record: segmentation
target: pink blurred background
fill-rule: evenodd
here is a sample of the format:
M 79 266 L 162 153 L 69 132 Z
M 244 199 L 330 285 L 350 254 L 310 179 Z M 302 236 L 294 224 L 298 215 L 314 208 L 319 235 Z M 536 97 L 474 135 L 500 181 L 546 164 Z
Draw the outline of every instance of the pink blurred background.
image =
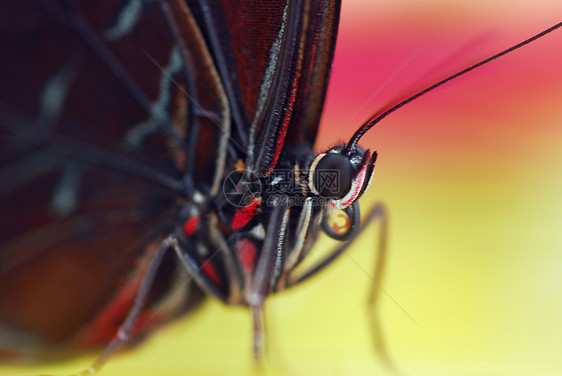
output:
M 373 200 L 382 200 L 388 207 L 391 222 L 388 272 L 385 289 L 402 307 L 382 297 L 383 324 L 391 352 L 406 374 L 505 374 L 540 375 L 561 374 L 562 323 L 562 136 L 562 34 L 561 30 L 452 82 L 419 99 L 385 119 L 360 143 L 380 153 L 372 186 L 362 206 L 364 211 Z M 416 1 L 344 2 L 340 35 L 319 146 L 347 139 L 369 115 L 388 104 L 562 21 L 562 3 L 555 1 L 468 2 Z M 369 248 L 365 239 L 357 252 L 357 259 Z M 361 264 L 367 266 L 372 261 L 367 257 Z M 415 324 L 400 308 L 415 319 Z

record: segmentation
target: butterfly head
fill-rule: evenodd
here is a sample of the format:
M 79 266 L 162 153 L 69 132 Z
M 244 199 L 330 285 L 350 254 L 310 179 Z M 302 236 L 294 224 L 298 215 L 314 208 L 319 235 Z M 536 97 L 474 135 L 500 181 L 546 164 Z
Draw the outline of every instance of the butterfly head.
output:
M 317 156 L 310 165 L 308 173 L 308 186 L 311 192 L 322 197 L 327 198 L 330 205 L 338 209 L 342 209 L 347 207 L 360 197 L 369 185 L 377 155 L 375 151 L 372 155 L 369 150 L 365 150 L 359 146 L 351 147 L 347 145 L 338 145 Z

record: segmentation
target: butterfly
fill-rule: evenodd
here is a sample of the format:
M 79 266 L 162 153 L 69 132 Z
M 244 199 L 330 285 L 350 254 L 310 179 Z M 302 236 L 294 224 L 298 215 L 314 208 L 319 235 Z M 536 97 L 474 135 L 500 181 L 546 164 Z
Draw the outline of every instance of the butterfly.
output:
M 197 30 L 192 27 L 174 28 L 174 23 L 182 22 L 186 25 L 191 25 L 189 20 L 180 21 L 172 17 L 167 19 L 166 12 L 176 15 L 181 13 L 170 2 L 168 11 L 157 2 L 142 4 L 140 23 L 157 24 L 154 31 L 146 29 L 146 34 L 135 35 L 135 44 L 142 40 L 146 48 L 136 54 L 113 57 L 120 51 L 128 51 L 127 48 L 114 47 L 115 51 L 105 49 L 94 36 L 103 32 L 104 38 L 113 41 L 106 43 L 112 46 L 130 43 L 122 34 L 126 24 L 140 2 L 128 2 L 121 5 L 113 22 L 106 22 L 102 4 L 98 9 L 88 9 L 85 3 L 78 7 L 71 3 L 63 5 L 47 3 L 47 11 L 51 13 L 52 20 L 66 30 L 56 34 L 56 38 L 68 38 L 67 46 L 76 43 L 76 49 L 68 49 L 78 57 L 61 67 L 48 83 L 42 85 L 42 90 L 34 89 L 27 90 L 37 94 L 39 103 L 46 98 L 60 97 L 64 91 L 75 90 L 67 94 L 69 103 L 78 102 L 75 106 L 67 105 L 69 114 L 50 113 L 47 106 L 40 107 L 35 122 L 40 129 L 36 132 L 24 129 L 22 139 L 23 147 L 33 151 L 34 160 L 24 160 L 16 167 L 31 165 L 40 171 L 21 169 L 25 172 L 12 184 L 23 184 L 18 180 L 30 180 L 56 169 L 60 175 L 38 185 L 51 188 L 45 190 L 43 200 L 48 201 L 49 214 L 64 218 L 59 222 L 54 223 L 54 227 L 46 230 L 48 237 L 40 231 L 36 236 L 45 248 L 51 246 L 46 240 L 57 242 L 55 235 L 64 237 L 69 230 L 73 239 L 80 238 L 80 250 L 93 259 L 79 259 L 78 263 L 88 263 L 87 268 L 94 274 L 90 283 L 103 290 L 102 296 L 110 291 L 117 296 L 108 305 L 112 314 L 109 318 L 101 314 L 95 318 L 94 329 L 107 329 L 107 323 L 121 322 L 127 312 L 119 311 L 116 316 L 114 308 L 122 303 L 121 298 L 130 299 L 124 304 L 131 303 L 131 294 L 125 288 L 138 287 L 138 278 L 153 262 L 155 253 L 164 256 L 163 265 L 157 266 L 156 284 L 149 289 L 148 305 L 162 306 L 163 297 L 159 291 L 175 291 L 172 287 L 179 282 L 173 278 L 178 267 L 177 258 L 171 251 L 165 254 L 169 247 L 184 255 L 182 267 L 186 267 L 195 281 L 187 290 L 182 305 L 168 307 L 171 312 L 164 312 L 164 317 L 156 317 L 152 313 L 144 320 L 142 314 L 136 318 L 137 331 L 143 332 L 143 325 L 148 328 L 192 308 L 201 298 L 201 289 L 207 294 L 233 304 L 243 301 L 255 307 L 261 307 L 266 294 L 264 290 L 275 290 L 279 285 L 294 283 L 285 281 L 290 276 L 284 272 L 301 261 L 300 251 L 309 248 L 309 244 L 298 246 L 299 238 L 286 238 L 292 247 L 283 246 L 279 248 L 299 251 L 293 255 L 295 264 L 278 269 L 274 269 L 274 259 L 280 262 L 285 256 L 280 254 L 277 259 L 260 257 L 264 252 L 259 253 L 257 245 L 247 243 L 283 238 L 280 231 L 275 235 L 268 235 L 283 229 L 290 229 L 293 234 L 299 233 L 298 223 L 305 221 L 309 214 L 294 214 L 296 210 L 276 209 L 266 214 L 265 205 L 255 199 L 256 193 L 252 190 L 239 192 L 240 187 L 235 179 L 240 179 L 245 183 L 256 183 L 270 187 L 285 181 L 283 176 L 275 175 L 269 178 L 274 169 L 280 170 L 279 161 L 297 161 L 299 156 L 283 159 L 289 152 L 274 139 L 284 132 L 282 125 L 299 131 L 288 132 L 291 137 L 287 145 L 297 146 L 305 140 L 309 143 L 302 148 L 312 149 L 318 119 L 310 120 L 311 128 L 290 125 L 302 116 L 319 116 L 319 111 L 309 111 L 313 114 L 299 114 L 297 108 L 282 120 L 277 119 L 281 115 L 270 109 L 280 105 L 263 104 L 259 101 L 284 101 L 285 116 L 291 109 L 291 101 L 300 103 L 309 100 L 321 107 L 324 98 L 308 99 L 304 93 L 305 98 L 281 98 L 261 95 L 256 99 L 257 89 L 268 91 L 267 87 L 242 87 L 243 96 L 231 94 L 236 89 L 228 88 L 228 73 L 220 71 L 220 63 L 216 63 L 217 72 L 210 72 L 210 64 L 202 51 L 188 65 L 189 56 L 178 57 L 178 53 L 158 54 L 165 40 L 169 43 L 168 50 L 173 49 L 181 35 L 174 35 L 174 30 Z M 365 168 L 363 180 L 358 184 L 353 181 L 358 171 L 353 171 L 351 185 L 341 192 L 336 192 L 336 200 L 343 200 L 352 187 L 357 187 L 359 195 L 365 187 L 374 165 L 374 157 L 367 158 L 349 154 L 345 157 L 351 160 L 355 159 L 356 167 Z M 217 197 L 219 190 L 226 186 L 218 183 L 233 172 L 232 185 L 227 187 L 231 199 L 246 198 L 248 192 L 252 196 L 250 201 L 244 201 L 233 209 L 230 202 L 215 200 L 210 204 L 205 201 L 210 197 Z M 228 251 L 222 250 L 217 258 L 204 259 L 212 253 L 202 248 L 219 248 L 224 242 L 237 249 L 238 260 L 233 272 L 230 268 Z M 189 81 L 189 73 L 199 69 L 198 64 L 204 65 L 201 75 L 195 73 L 191 80 L 197 81 L 204 75 L 206 89 L 209 81 L 216 81 L 215 92 L 197 92 L 198 84 Z M 85 330 L 89 338 L 80 338 L 82 345 L 108 341 L 108 337 L 104 330 Z M 193 17 L 201 25 L 205 16 L 218 17 L 220 13 L 215 9 L 211 12 L 193 5 Z M 178 246 L 171 240 L 164 244 L 159 236 L 175 231 L 187 238 L 175 241 L 187 243 L 194 247 Z M 211 20 L 213 27 L 203 28 L 200 38 L 213 42 L 213 33 L 220 29 L 221 23 Z M 252 74 L 267 75 L 269 69 L 249 69 L 245 66 L 235 71 L 241 77 L 252 77 Z M 180 191 L 186 187 L 177 188 L 177 183 L 183 176 L 185 187 L 202 184 L 205 188 L 195 189 L 186 194 L 170 195 L 170 190 Z M 259 121 L 243 120 L 249 113 L 259 114 L 273 120 L 267 122 L 268 126 L 255 126 Z M 88 199 L 92 198 L 84 212 L 76 211 L 80 204 L 84 202 L 84 197 L 79 197 L 77 186 L 85 187 Z M 271 78 L 267 85 L 285 85 L 290 81 L 291 71 L 288 67 L 286 72 L 274 73 L 283 77 L 280 83 Z M 117 76 L 114 88 L 103 87 L 96 93 L 96 83 L 106 82 L 108 76 Z M 98 241 L 111 243 L 112 248 L 125 250 L 100 255 L 99 251 L 106 244 L 98 245 Z M 352 232 L 340 234 L 324 223 L 321 228 L 334 238 L 343 238 Z M 219 37 L 214 43 L 216 50 L 211 54 L 216 61 L 221 61 L 216 51 L 229 49 L 220 45 L 225 41 Z M 151 69 L 154 73 L 153 82 L 143 84 L 148 88 L 135 88 Z M 314 231 L 311 227 L 300 231 L 305 241 L 310 242 L 314 240 Z M 104 282 L 115 285 L 100 286 L 99 275 L 126 277 L 125 286 L 122 279 L 107 278 Z M 132 124 L 127 118 L 136 115 L 134 126 L 121 131 L 112 124 Z M 312 221 L 318 222 L 328 216 L 310 208 Z M 128 74 L 123 74 L 114 60 L 132 62 L 126 65 Z M 310 167 L 316 162 L 319 166 L 324 156 L 318 160 L 303 162 L 301 166 L 308 166 L 309 175 L 314 175 Z M 269 17 L 278 21 L 287 18 L 290 11 L 285 8 L 282 13 Z M 349 209 L 346 213 L 350 222 L 357 225 L 354 209 Z M 222 102 L 226 96 L 231 106 L 221 106 L 220 110 L 208 108 Z M 248 177 L 239 174 L 240 166 L 258 175 Z M 27 254 L 23 259 L 9 261 L 20 265 L 37 254 Z M 75 267 L 74 273 L 80 271 L 80 279 L 88 282 L 87 273 Z M 58 255 L 42 250 L 37 255 L 48 253 L 49 257 L 57 258 L 55 265 L 59 265 Z M 41 264 L 43 271 L 58 273 L 48 264 Z M 320 55 L 333 53 L 333 45 L 328 45 Z M 183 58 L 183 64 L 191 67 L 187 73 L 178 68 Z M 277 39 L 269 34 L 272 52 L 275 48 Z M 339 169 L 341 158 L 332 163 L 341 174 L 346 170 Z M 6 100 L 10 103 L 27 102 L 28 98 Z M 238 77 L 233 83 L 257 82 Z M 199 248 L 196 253 L 186 255 L 184 249 Z M 82 69 L 88 72 L 85 83 L 79 73 Z M 104 112 L 98 113 L 98 108 L 112 108 L 110 114 Z M 151 91 L 150 100 L 143 99 L 142 93 Z M 42 81 L 32 76 L 29 81 L 37 85 Z M 88 303 L 99 309 L 99 302 L 92 299 Z M 72 312 L 77 315 L 79 310 L 88 311 L 88 307 L 77 309 L 73 307 Z M 256 323 L 260 324 L 259 309 L 255 309 Z M 73 228 L 69 229 L 66 220 L 70 214 Z M 92 123 L 92 130 L 84 126 L 84 119 Z M 241 47 L 234 52 L 244 55 L 246 48 Z M 36 295 L 57 296 L 61 292 L 40 294 Z M 186 49 L 192 53 L 198 50 L 196 45 Z M 288 164 L 287 172 L 295 171 L 294 165 Z M 199 239 L 191 244 L 188 238 L 194 236 Z M 218 76 L 222 77 L 224 88 L 220 88 Z M 343 209 L 354 206 L 335 203 Z M 21 200 L 13 200 L 13 204 L 21 207 Z M 170 228 L 170 218 L 174 219 L 173 225 L 180 228 Z M 60 258 L 72 264 L 66 254 Z M 211 231 L 224 233 L 222 239 Z M 74 253 L 74 249 L 69 250 L 64 249 L 57 251 Z M 32 16 L 31 27 L 38 27 Z M 184 82 L 185 87 L 172 84 L 177 82 Z M 84 42 L 88 45 L 87 52 L 82 50 Z M 342 154 L 340 149 L 327 154 Z M 211 96 L 210 105 L 206 105 L 207 96 Z M 288 27 L 283 32 L 297 32 Z M 81 99 L 78 95 L 87 95 L 88 100 Z M 43 151 L 46 139 L 49 150 Z M 271 244 L 261 249 L 270 249 L 275 247 Z M 206 206 L 213 206 L 206 209 L 205 216 L 201 213 Z M 52 120 L 58 116 L 67 116 L 67 118 Z M 182 145 L 185 139 L 193 144 Z M 34 302 L 36 311 L 41 302 Z M 128 75 L 141 78 L 129 80 Z M 135 224 L 142 224 L 142 228 L 134 228 Z M 19 277 L 28 276 L 37 274 L 26 273 Z M 49 325 L 49 331 L 59 329 Z M 246 103 L 232 104 L 245 99 Z M 216 213 L 216 217 L 209 217 L 209 213 Z M 254 137 L 262 142 L 251 142 Z M 186 136 L 183 132 L 199 132 L 190 134 Z M 12 125 L 11 136 L 16 133 Z M 12 152 L 18 156 L 19 148 Z M 304 87 L 315 85 L 307 82 Z M 11 166 L 17 165 L 10 158 Z M 229 29 L 229 35 L 237 34 Z M 215 171 L 221 171 L 220 179 Z M 104 177 L 97 180 L 98 173 Z M 108 27 L 99 27 L 97 22 Z M 279 27 L 276 35 L 282 34 Z M 261 270 L 262 274 L 251 275 Z M 271 56 L 261 57 L 274 60 Z M 151 114 L 147 121 L 146 112 Z M 246 228 L 247 232 L 236 231 Z M 310 274 L 317 272 L 313 267 Z M 60 127 L 67 122 L 67 128 Z M 39 196 L 34 202 L 41 202 Z M 271 217 L 270 223 L 264 217 Z M 63 327 L 69 324 L 65 319 Z M 229 125 L 230 135 L 226 136 Z M 273 123 L 282 128 L 274 128 Z M 199 124 L 197 129 L 191 124 Z M 49 161 L 57 166 L 49 166 Z M 140 253 L 140 249 L 144 249 L 146 253 Z M 45 283 L 45 288 L 53 287 Z M 11 208 L 10 213 L 18 211 Z M 231 108 L 237 108 L 238 114 Z M 84 133 L 84 127 L 90 131 Z M 300 150 L 292 151 L 296 155 Z M 159 187 L 153 187 L 155 181 Z M 31 217 L 21 213 L 22 217 Z M 116 290 L 124 294 L 115 294 Z M 171 95 L 164 95 L 168 90 Z M 122 98 L 129 98 L 129 103 Z M 164 118 L 169 115 L 172 120 Z M 302 276 L 308 277 L 306 271 Z M 65 284 L 64 291 L 69 289 Z M 162 112 L 170 113 L 163 116 Z M 313 182 L 308 185 L 315 187 Z M 210 221 L 205 223 L 202 218 Z M 46 27 L 39 22 L 40 27 Z M 209 163 L 215 167 L 209 168 Z M 43 72 L 34 72 L 39 75 Z M 229 123 L 230 118 L 235 119 Z M 281 206 L 270 205 L 277 208 Z
M 199 2 L 130 0 L 122 2 L 43 2 L 13 5 L 6 13 L 17 16 L 4 41 L 9 51 L 2 70 L 6 73 L 3 153 L 5 182 L 2 205 L 11 216 L 4 227 L 1 300 L 8 302 L 0 314 L 8 335 L 23 353 L 93 347 L 110 343 L 94 369 L 125 341 L 196 307 L 205 293 L 227 304 L 251 306 L 254 322 L 254 353 L 259 356 L 262 331 L 262 308 L 268 294 L 295 285 L 320 271 L 346 248 L 338 247 L 315 266 L 295 271 L 316 239 L 319 227 L 329 236 L 342 241 L 350 239 L 359 225 L 359 211 L 356 201 L 370 182 L 376 155 L 353 144 L 337 146 L 317 155 L 312 149 L 323 104 L 334 47 L 340 2 Z M 348 222 L 340 233 L 327 223 L 331 208 L 342 210 Z M 29 87 L 23 88 L 9 80 L 22 71 L 29 71 Z M 184 284 L 182 297 L 169 297 L 176 284 Z M 181 278 L 185 269 L 191 278 Z

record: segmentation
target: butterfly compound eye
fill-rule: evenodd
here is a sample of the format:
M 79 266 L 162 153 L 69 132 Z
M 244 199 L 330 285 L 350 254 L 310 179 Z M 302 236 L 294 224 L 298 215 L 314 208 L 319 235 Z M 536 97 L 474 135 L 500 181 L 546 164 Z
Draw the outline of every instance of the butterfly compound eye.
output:
M 328 153 L 319 161 L 314 170 L 314 187 L 319 194 L 324 197 L 335 198 L 340 198 L 346 195 L 349 191 L 351 189 L 353 172 L 351 164 L 348 158 L 340 154 L 334 153 Z

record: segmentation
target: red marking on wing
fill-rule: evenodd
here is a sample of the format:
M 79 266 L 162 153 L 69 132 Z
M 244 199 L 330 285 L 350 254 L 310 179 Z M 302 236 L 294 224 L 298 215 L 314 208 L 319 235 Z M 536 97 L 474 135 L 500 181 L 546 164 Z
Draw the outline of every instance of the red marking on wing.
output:
M 248 223 L 254 216 L 261 200 L 255 200 L 246 206 L 236 210 L 234 217 L 231 223 L 231 227 L 235 230 L 239 229 Z
M 302 73 L 298 72 L 295 77 L 294 83 L 292 87 L 288 104 L 285 108 L 285 112 L 282 124 L 283 125 L 279 128 L 276 140 L 275 149 L 272 161 L 269 167 L 268 174 L 272 174 L 271 173 L 276 165 L 283 149 L 284 144 L 286 140 L 287 132 L 288 127 L 291 120 L 292 115 L 297 95 L 298 85 L 300 78 L 301 74 Z
M 116 336 L 119 328 L 132 307 L 141 282 L 149 263 L 143 263 L 139 267 L 138 271 L 134 273 L 117 293 L 117 294 L 93 321 L 90 325 L 80 332 L 80 333 L 73 342 L 77 347 L 84 348 L 98 347 L 109 343 Z M 139 334 L 148 330 L 160 321 L 157 315 L 152 312 L 147 312 L 140 315 L 135 319 L 134 326 L 131 337 L 134 337 Z
M 255 245 L 252 241 L 248 240 L 241 240 L 235 244 L 237 256 L 243 268 L 249 272 L 252 272 L 254 264 L 256 253 L 256 249 Z
M 184 223 L 183 228 L 185 234 L 189 236 L 194 236 L 197 231 L 199 224 L 199 216 L 195 216 L 190 218 Z
M 222 287 L 223 283 L 223 282 L 219 276 L 213 264 L 208 260 L 206 260 L 202 262 L 201 267 L 202 272 L 212 281 L 216 284 Z

